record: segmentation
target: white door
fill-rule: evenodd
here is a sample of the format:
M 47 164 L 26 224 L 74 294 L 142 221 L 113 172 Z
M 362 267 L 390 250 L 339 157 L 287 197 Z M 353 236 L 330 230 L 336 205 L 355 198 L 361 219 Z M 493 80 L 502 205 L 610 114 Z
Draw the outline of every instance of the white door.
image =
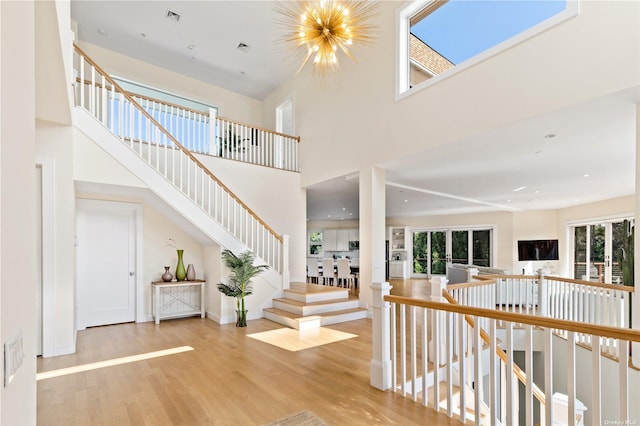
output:
M 88 200 L 78 200 L 77 230 L 78 300 L 78 330 L 87 327 L 135 321 L 136 295 L 136 216 L 139 206 L 135 204 Z

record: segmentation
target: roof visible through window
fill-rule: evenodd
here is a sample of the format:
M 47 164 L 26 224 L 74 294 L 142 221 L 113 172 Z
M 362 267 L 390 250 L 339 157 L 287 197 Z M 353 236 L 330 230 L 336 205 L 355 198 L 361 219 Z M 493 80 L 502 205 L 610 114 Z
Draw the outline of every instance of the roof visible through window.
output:
M 430 2 L 410 20 L 410 32 L 429 48 L 455 66 L 515 36 L 565 10 L 567 5 L 565 0 L 452 0 L 445 2 Z

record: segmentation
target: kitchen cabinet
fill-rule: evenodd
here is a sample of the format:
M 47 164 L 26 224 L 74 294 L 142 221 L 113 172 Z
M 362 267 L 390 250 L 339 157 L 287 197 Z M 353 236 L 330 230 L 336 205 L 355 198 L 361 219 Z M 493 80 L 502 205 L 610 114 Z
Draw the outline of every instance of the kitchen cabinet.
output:
M 323 252 L 332 251 L 349 251 L 349 241 L 358 241 L 358 229 L 326 229 L 322 231 L 323 247 Z
M 402 260 L 400 261 L 390 261 L 389 270 L 389 274 L 390 278 L 402 278 L 402 279 L 406 278 L 406 268 L 407 260 Z

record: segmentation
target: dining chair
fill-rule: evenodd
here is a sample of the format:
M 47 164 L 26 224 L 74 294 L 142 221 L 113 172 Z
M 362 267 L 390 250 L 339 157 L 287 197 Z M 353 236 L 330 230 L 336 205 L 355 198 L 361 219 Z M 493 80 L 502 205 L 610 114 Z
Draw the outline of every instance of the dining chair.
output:
M 334 264 L 334 260 L 331 258 L 323 258 L 322 263 L 322 276 L 324 285 L 329 285 L 333 286 L 335 278 Z
M 307 259 L 307 282 L 312 283 L 319 284 L 319 278 L 320 276 L 317 259 L 313 258 L 314 259 Z
M 353 288 L 354 276 L 351 272 L 350 267 L 350 263 L 349 259 L 337 259 L 337 276 L 338 286 L 341 286 L 350 290 Z

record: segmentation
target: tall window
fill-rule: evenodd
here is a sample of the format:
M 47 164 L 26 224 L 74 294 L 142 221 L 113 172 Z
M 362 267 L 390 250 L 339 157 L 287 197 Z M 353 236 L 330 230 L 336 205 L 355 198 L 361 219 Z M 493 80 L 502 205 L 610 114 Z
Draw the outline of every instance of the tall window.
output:
M 400 18 L 399 27 L 399 61 L 400 65 L 398 87 L 400 94 L 414 87 L 423 85 L 427 81 L 443 73 L 451 74 L 474 64 L 545 30 L 577 13 L 577 4 L 568 4 L 566 0 L 548 0 L 544 1 L 524 0 L 497 1 L 492 0 L 418 0 L 411 3 L 399 13 Z
M 629 250 L 628 244 L 633 240 L 629 238 L 632 221 L 619 219 L 615 220 L 581 225 L 575 225 L 571 227 L 573 242 L 573 250 L 574 278 L 584 280 L 617 284 L 625 284 L 625 276 L 623 272 L 624 259 Z

